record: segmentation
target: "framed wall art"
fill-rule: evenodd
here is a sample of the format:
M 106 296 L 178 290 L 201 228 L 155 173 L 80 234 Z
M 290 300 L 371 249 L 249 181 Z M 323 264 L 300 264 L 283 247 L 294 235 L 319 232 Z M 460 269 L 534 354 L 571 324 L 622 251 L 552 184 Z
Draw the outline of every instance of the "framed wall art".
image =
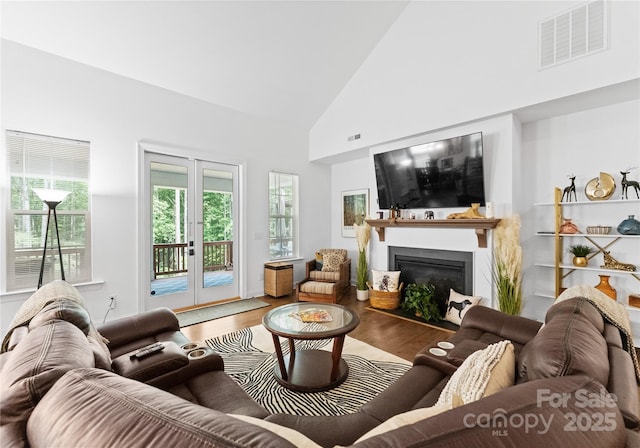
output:
M 363 223 L 364 218 L 369 215 L 369 189 L 361 189 L 342 192 L 342 219 L 341 224 L 343 237 L 355 237 L 354 223 L 359 225 Z

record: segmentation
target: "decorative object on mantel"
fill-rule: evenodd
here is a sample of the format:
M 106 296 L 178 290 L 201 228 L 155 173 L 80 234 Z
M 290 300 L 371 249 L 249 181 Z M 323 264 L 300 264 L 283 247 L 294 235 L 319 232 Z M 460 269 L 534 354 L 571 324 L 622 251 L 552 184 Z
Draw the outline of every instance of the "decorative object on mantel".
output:
M 501 220 L 496 227 L 494 234 L 494 246 L 492 274 L 496 288 L 499 308 L 502 312 L 513 315 L 520 315 L 522 307 L 522 276 L 521 272 L 522 262 L 522 249 L 520 245 L 520 233 L 521 221 L 519 215 L 514 215 Z
M 579 267 L 586 267 L 588 264 L 588 255 L 594 252 L 594 249 L 588 246 L 584 245 L 574 245 L 569 248 L 569 252 L 574 255 L 572 261 L 574 266 Z
M 480 203 L 472 203 L 470 208 L 463 212 L 459 213 L 453 213 L 448 215 L 446 219 L 482 219 L 486 217 L 479 212 Z
M 366 301 L 369 297 L 369 290 L 367 285 L 368 273 L 367 250 L 370 238 L 371 228 L 367 221 L 368 216 L 361 225 L 354 223 L 354 227 L 356 236 L 356 240 L 358 248 L 358 261 L 356 271 L 356 298 L 360 301 Z
M 638 294 L 630 294 L 628 298 L 628 304 L 631 306 L 636 307 L 640 307 L 640 293 Z
M 604 259 L 604 265 L 601 266 L 601 268 L 606 269 L 620 270 L 630 272 L 636 272 L 636 266 L 632 264 L 626 263 L 621 263 L 611 256 L 609 251 L 603 251 Z
M 619 234 L 626 235 L 640 235 L 640 221 L 636 220 L 634 215 L 628 215 L 628 218 L 624 220 L 618 225 L 617 230 Z
M 574 200 L 577 202 L 576 189 L 575 185 L 575 181 L 576 175 L 572 174 L 568 176 L 571 181 L 570 185 L 564 188 L 562 197 L 560 202 L 564 202 L 565 196 L 566 194 L 567 202 L 571 202 L 571 194 L 573 193 Z
M 617 299 L 617 292 L 615 288 L 610 284 L 610 275 L 599 275 L 600 281 L 598 285 L 595 285 L 595 288 L 601 291 L 608 296 L 615 300 Z
M 573 234 L 580 233 L 580 232 L 577 226 L 573 223 L 571 219 L 567 218 L 561 218 L 563 219 L 563 223 L 560 227 L 559 232 L 562 234 Z
M 621 172 L 622 178 L 621 182 L 622 190 L 621 199 L 628 199 L 628 190 L 630 187 L 634 189 L 636 194 L 637 198 L 640 199 L 640 185 L 638 181 L 631 181 L 627 180 L 627 174 L 638 167 L 633 167 Z
M 613 194 L 616 187 L 614 177 L 607 173 L 600 172 L 600 176 L 592 179 L 585 185 L 585 194 L 588 199 L 593 201 L 609 199 Z

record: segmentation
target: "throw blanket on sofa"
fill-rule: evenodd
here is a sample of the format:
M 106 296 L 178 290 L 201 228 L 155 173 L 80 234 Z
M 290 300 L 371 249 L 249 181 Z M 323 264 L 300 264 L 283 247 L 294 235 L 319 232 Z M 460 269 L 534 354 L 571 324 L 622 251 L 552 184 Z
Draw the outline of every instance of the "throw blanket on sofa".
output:
M 61 280 L 55 280 L 45 285 L 39 289 L 23 303 L 11 322 L 9 330 L 5 336 L 1 347 L 0 354 L 8 351 L 11 335 L 16 328 L 29 324 L 32 318 L 42 310 L 47 304 L 63 299 L 75 303 L 86 309 L 81 295 L 73 285 Z M 106 342 L 92 324 L 88 335 L 95 339 L 103 348 L 107 352 Z
M 577 297 L 584 297 L 597 308 L 605 320 L 619 329 L 622 337 L 623 347 L 631 356 L 635 368 L 637 381 L 640 382 L 640 365 L 636 351 L 628 314 L 626 309 L 623 305 L 612 299 L 593 286 L 585 285 L 578 285 L 568 288 L 558 296 L 554 303 Z

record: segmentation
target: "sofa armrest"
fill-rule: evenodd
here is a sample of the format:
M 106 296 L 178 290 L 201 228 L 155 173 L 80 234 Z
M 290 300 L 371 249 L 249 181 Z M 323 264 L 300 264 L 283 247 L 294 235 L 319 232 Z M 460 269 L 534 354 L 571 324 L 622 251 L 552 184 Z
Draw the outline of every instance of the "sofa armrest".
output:
M 608 346 L 608 355 L 610 367 L 607 389 L 615 396 L 617 404 L 621 411 L 627 428 L 637 430 L 640 426 L 640 403 L 633 362 L 629 354 L 621 348 L 613 346 Z
M 537 333 L 543 323 L 537 321 L 518 316 L 514 316 L 506 314 L 494 309 L 479 305 L 470 308 L 465 315 L 460 328 L 474 328 L 489 333 L 497 335 L 504 339 L 508 339 L 515 343 L 523 345 L 530 341 Z
M 513 386 L 479 400 L 453 409 L 407 426 L 395 429 L 354 444 L 354 448 L 379 448 L 393 446 L 403 446 L 441 448 L 466 448 L 470 446 L 536 448 L 541 446 L 554 447 L 564 446 L 587 447 L 624 447 L 627 434 L 619 409 L 615 406 L 584 406 L 585 397 L 598 397 L 606 395 L 606 391 L 600 383 L 585 376 L 566 376 L 533 381 Z M 568 397 L 560 406 L 551 400 L 559 396 Z M 592 422 L 592 426 L 584 431 L 579 427 L 585 421 Z M 571 421 L 571 416 L 581 416 L 576 420 Z
M 313 260 L 307 261 L 306 264 L 306 268 L 305 279 L 309 279 L 310 277 L 310 272 L 316 270 L 316 261 L 314 258 Z
M 197 358 L 189 357 L 189 363 L 180 368 L 156 377 L 148 381 L 147 384 L 166 390 L 183 383 L 204 373 L 212 371 L 224 371 L 224 362 L 221 356 L 215 353 L 210 349 L 206 349 L 207 355 Z
M 340 268 L 340 281 L 345 283 L 350 284 L 351 278 L 351 258 L 347 258 L 341 263 Z
M 164 374 L 181 368 L 189 363 L 187 355 L 173 341 L 163 342 L 164 349 L 141 359 L 133 358 L 130 357 L 131 353 L 124 354 L 112 360 L 112 365 L 113 371 L 122 376 L 144 382 Z
M 132 341 L 139 340 L 164 332 L 176 331 L 180 331 L 180 327 L 175 313 L 167 308 L 158 308 L 128 317 L 118 319 L 97 325 L 97 329 L 103 336 L 109 340 L 108 348 L 111 349 L 125 345 Z

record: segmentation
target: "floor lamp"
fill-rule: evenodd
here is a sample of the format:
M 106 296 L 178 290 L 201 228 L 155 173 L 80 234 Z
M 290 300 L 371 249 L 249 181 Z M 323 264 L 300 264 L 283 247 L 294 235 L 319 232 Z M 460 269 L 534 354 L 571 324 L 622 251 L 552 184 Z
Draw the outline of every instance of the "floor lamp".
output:
M 42 285 L 45 262 L 50 220 L 51 212 L 53 209 L 54 220 L 60 263 L 62 280 L 65 280 L 65 276 L 64 271 L 62 255 L 56 211 L 57 204 L 58 205 L 71 193 L 67 191 L 50 189 L 32 189 L 38 196 L 48 207 L 48 211 L 44 245 L 38 283 L 38 290 Z

